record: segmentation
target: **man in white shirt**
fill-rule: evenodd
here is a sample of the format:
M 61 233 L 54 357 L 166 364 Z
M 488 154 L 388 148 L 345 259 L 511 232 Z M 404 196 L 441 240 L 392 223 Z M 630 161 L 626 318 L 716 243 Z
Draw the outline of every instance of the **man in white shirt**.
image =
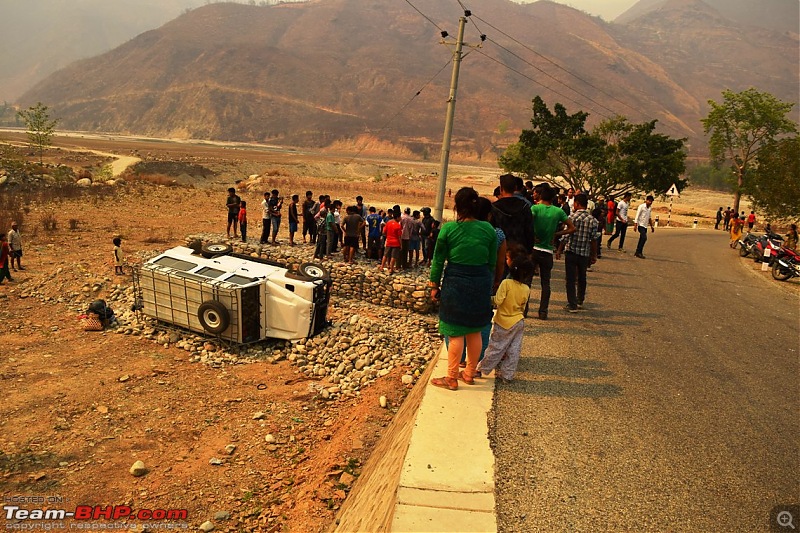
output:
M 631 193 L 625 193 L 622 200 L 617 204 L 616 223 L 615 232 L 609 239 L 607 242 L 608 249 L 611 249 L 611 243 L 619 237 L 618 251 L 623 252 L 624 243 L 628 225 L 628 212 L 631 199 Z
M 654 200 L 653 195 L 648 195 L 645 202 L 639 206 L 637 210 L 636 220 L 637 229 L 639 233 L 639 239 L 635 256 L 636 258 L 645 259 L 642 251 L 647 240 L 647 226 L 649 225 L 653 233 L 655 230 L 654 224 L 651 215 L 651 206 Z

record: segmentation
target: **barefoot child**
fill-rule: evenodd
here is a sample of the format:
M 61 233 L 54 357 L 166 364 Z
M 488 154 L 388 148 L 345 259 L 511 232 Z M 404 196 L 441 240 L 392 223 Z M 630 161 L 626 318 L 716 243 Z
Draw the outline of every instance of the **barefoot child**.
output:
M 115 275 L 124 275 L 123 262 L 123 253 L 121 247 L 121 237 L 115 237 L 112 241 L 114 245 L 113 254 L 114 252 L 115 270 Z
M 524 330 L 524 312 L 530 293 L 530 287 L 525 283 L 533 274 L 533 265 L 527 255 L 513 255 L 509 253 L 506 257 L 510 277 L 502 281 L 492 301 L 498 308 L 493 318 L 494 323 L 489 342 L 483 358 L 476 368 L 484 376 L 496 368 L 497 378 L 504 383 L 509 382 L 514 376 L 519 360 Z

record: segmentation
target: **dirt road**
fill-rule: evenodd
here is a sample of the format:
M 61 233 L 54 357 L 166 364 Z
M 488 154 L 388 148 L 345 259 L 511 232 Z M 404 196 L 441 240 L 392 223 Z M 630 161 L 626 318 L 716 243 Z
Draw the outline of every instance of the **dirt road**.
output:
M 499 531 L 767 531 L 773 506 L 800 502 L 800 454 L 798 327 L 800 309 L 797 292 L 751 273 L 752 262 L 739 259 L 721 232 L 677 229 L 652 233 L 645 250 L 646 260 L 608 250 L 590 275 L 586 310 L 576 315 L 565 312 L 563 261 L 556 264 L 549 321 L 528 320 L 521 364 L 515 383 L 499 387 L 495 399 L 496 420 L 493 438 L 497 459 L 497 499 Z M 635 234 L 626 245 L 633 252 Z

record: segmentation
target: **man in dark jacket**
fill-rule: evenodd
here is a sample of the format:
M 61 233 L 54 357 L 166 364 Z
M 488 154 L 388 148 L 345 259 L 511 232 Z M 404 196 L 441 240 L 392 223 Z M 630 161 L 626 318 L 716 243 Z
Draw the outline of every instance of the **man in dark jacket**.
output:
M 492 212 L 494 225 L 502 230 L 506 237 L 508 245 L 516 243 L 524 247 L 529 254 L 534 244 L 533 221 L 530 205 L 526 199 L 515 195 L 517 177 L 511 174 L 504 174 L 499 177 L 500 187 L 498 200 L 493 203 Z

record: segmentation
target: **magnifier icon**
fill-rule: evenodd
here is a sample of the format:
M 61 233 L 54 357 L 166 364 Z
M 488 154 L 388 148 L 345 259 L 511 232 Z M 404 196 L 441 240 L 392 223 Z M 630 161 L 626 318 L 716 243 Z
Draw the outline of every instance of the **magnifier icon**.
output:
M 778 513 L 776 519 L 777 523 L 782 527 L 789 527 L 794 530 L 796 529 L 793 523 L 793 515 L 788 511 L 785 510 Z

